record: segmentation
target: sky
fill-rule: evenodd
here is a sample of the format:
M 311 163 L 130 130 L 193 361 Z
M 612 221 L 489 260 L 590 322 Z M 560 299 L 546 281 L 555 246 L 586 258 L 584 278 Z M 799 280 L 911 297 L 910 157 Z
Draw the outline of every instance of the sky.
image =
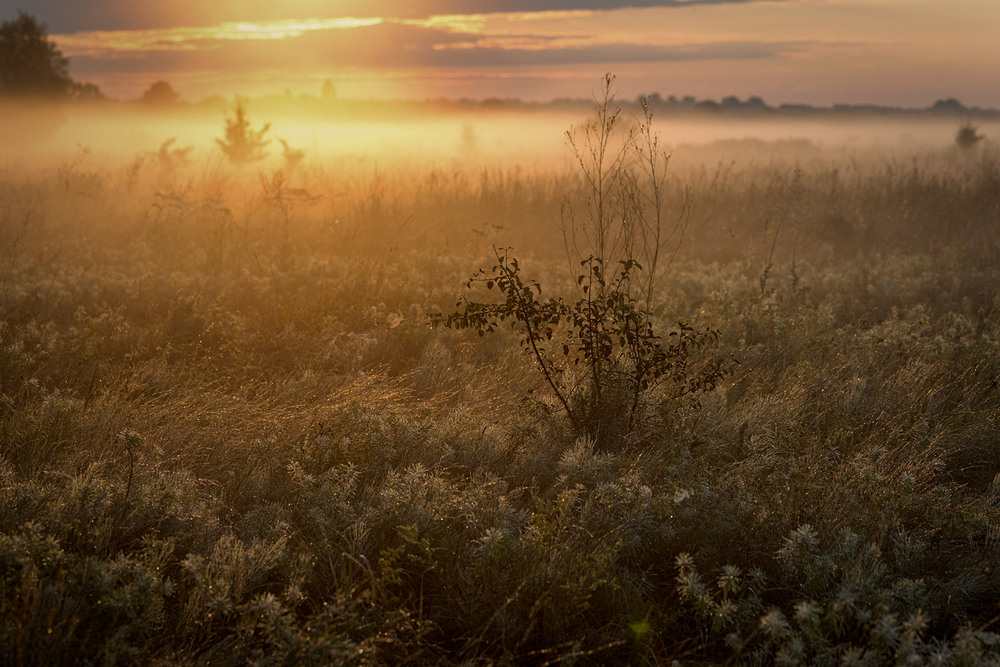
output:
M 969 106 L 1000 107 L 1000 0 L 480 0 L 171 0 L 167 2 L 103 0 L 0 0 L 0 20 L 10 20 L 22 9 L 47 24 L 51 37 L 70 60 L 70 73 L 76 80 L 94 82 L 110 97 L 135 99 L 155 81 L 166 80 L 186 99 L 195 102 L 212 95 L 318 94 L 324 80 L 332 81 L 340 97 L 394 99 L 514 97 L 542 101 L 559 97 L 590 98 L 606 71 L 616 74 L 620 96 L 654 93 L 712 99 L 759 96 L 769 103 L 874 104 L 922 108 L 952 96 Z

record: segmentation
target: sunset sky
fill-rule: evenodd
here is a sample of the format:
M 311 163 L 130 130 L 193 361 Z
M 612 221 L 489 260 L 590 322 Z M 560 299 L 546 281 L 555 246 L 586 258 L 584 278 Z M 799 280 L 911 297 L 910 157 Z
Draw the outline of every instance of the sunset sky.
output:
M 589 96 L 605 71 L 616 73 L 623 96 L 654 92 L 710 98 L 758 95 L 770 103 L 866 103 L 924 107 L 943 97 L 957 97 L 967 105 L 1000 108 L 1000 1 L 991 0 L 488 0 L 481 2 L 454 0 L 171 0 L 167 3 L 115 0 L 0 0 L 0 20 L 12 19 L 21 8 L 47 24 L 52 37 L 71 62 L 71 74 L 75 79 L 95 82 L 111 97 L 134 98 L 158 79 L 168 80 L 185 99 L 196 101 L 213 94 L 317 93 L 324 79 L 332 80 L 342 98 L 513 97 L 535 100 Z

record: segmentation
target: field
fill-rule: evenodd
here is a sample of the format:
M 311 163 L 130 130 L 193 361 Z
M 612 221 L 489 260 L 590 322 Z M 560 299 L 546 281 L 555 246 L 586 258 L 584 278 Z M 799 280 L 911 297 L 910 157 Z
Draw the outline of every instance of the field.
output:
M 1000 155 L 987 143 L 961 151 L 948 124 L 936 145 L 885 145 L 772 138 L 718 141 L 678 147 L 659 181 L 631 161 L 605 167 L 615 180 L 602 213 L 585 176 L 592 154 L 577 162 L 557 130 L 544 149 L 562 158 L 491 160 L 486 129 L 454 130 L 452 157 L 369 157 L 354 149 L 282 162 L 276 145 L 268 162 L 232 167 L 205 141 L 188 154 L 185 137 L 152 151 L 103 153 L 100 146 L 36 162 L 8 159 L 0 168 L 0 658 L 4 664 L 725 664 L 980 664 L 1000 659 Z M 546 375 L 515 312 L 493 332 L 431 324 L 475 304 L 501 303 L 471 277 L 506 254 L 525 283 L 537 281 L 541 295 L 578 303 L 588 256 L 604 258 L 609 276 L 630 256 L 642 264 L 598 323 L 604 332 L 640 315 L 664 344 L 684 321 L 703 345 L 671 353 L 671 374 L 636 385 L 635 359 L 616 336 L 592 358 L 566 319 L 556 325 Z M 652 246 L 641 229 L 663 232 Z

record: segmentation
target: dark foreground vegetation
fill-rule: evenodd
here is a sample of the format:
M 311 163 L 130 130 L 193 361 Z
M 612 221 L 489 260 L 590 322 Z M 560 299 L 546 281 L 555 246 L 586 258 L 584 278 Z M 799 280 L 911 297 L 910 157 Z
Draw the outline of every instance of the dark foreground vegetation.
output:
M 118 166 L 88 156 L 34 172 L 9 164 L 0 173 L 0 658 L 3 664 L 671 664 L 979 664 L 1000 659 L 1000 162 L 988 150 L 944 152 L 903 159 L 874 155 L 770 156 L 766 147 L 718 166 L 673 164 L 662 186 L 663 228 L 684 230 L 683 242 L 658 260 L 662 279 L 642 294 L 644 320 L 665 336 L 682 320 L 695 332 L 718 332 L 718 340 L 694 353 L 681 381 L 718 360 L 738 360 L 696 393 L 656 383 L 596 395 L 566 367 L 549 383 L 506 324 L 492 333 L 431 327 L 428 313 L 452 313 L 469 275 L 498 261 L 489 248 L 515 247 L 524 281 L 538 280 L 543 296 L 577 294 L 578 256 L 568 261 L 562 223 L 593 214 L 593 193 L 578 174 L 509 167 L 464 170 L 305 162 L 281 174 L 209 162 L 190 166 L 167 145 L 160 154 Z M 648 207 L 653 200 L 640 192 L 631 204 Z

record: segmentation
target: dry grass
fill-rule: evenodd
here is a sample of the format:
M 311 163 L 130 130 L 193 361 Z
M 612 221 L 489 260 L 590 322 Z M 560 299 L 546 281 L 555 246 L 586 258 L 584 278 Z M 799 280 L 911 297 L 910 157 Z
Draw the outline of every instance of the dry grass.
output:
M 488 337 L 429 328 L 427 313 L 452 309 L 469 274 L 487 264 L 491 243 L 518 247 L 525 273 L 556 294 L 572 289 L 559 220 L 564 199 L 587 195 L 573 174 L 511 168 L 462 171 L 303 162 L 278 193 L 273 176 L 213 163 L 108 165 L 91 155 L 40 172 L 0 172 L 0 579 L 0 656 L 11 665 L 100 659 L 139 663 L 363 663 L 621 662 L 885 663 L 908 659 L 965 664 L 997 658 L 997 443 L 1000 318 L 1000 184 L 995 153 L 969 159 L 931 153 L 903 164 L 876 157 L 851 160 L 810 147 L 810 160 L 784 157 L 715 166 L 673 164 L 665 185 L 668 205 L 689 188 L 694 205 L 684 246 L 654 301 L 654 318 L 665 327 L 680 318 L 721 330 L 720 352 L 743 361 L 738 374 L 695 406 L 651 396 L 642 440 L 611 454 L 589 439 L 578 440 L 508 330 Z

